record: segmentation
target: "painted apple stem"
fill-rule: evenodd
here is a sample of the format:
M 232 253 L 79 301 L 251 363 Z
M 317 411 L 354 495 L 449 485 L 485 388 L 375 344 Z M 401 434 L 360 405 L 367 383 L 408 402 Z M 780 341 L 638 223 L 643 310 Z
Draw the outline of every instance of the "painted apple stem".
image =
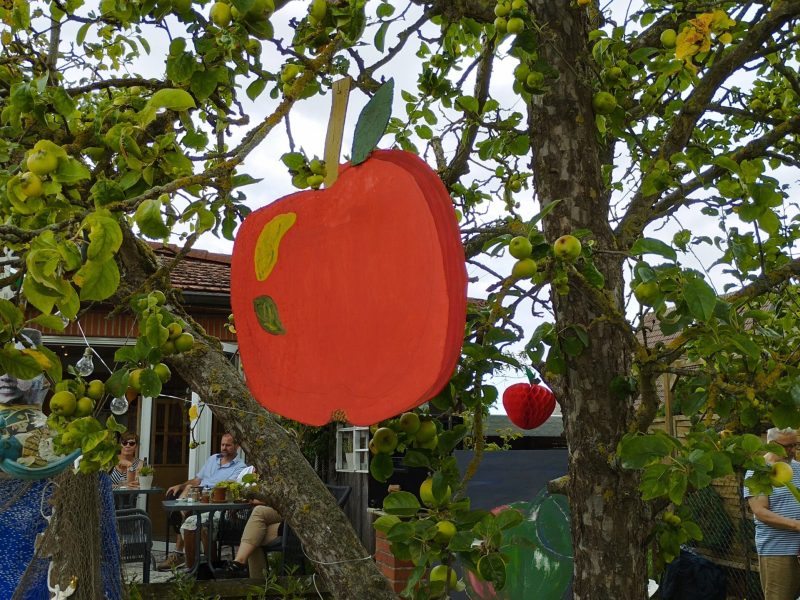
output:
M 326 166 L 326 171 L 324 185 L 327 189 L 332 186 L 338 178 L 339 166 L 345 121 L 352 80 L 349 75 L 333 83 L 333 93 L 331 111 L 328 126 L 324 154 Z

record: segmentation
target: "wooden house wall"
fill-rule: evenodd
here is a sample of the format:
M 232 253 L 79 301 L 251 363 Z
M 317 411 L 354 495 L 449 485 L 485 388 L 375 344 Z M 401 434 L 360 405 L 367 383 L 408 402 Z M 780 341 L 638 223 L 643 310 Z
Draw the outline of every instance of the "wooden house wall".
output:
M 372 555 L 375 551 L 375 538 L 372 526 L 372 513 L 368 511 L 368 474 L 353 472 L 337 472 L 333 470 L 326 482 L 332 485 L 349 485 L 352 489 L 351 494 L 345 506 L 344 511 L 359 537 L 365 549 Z

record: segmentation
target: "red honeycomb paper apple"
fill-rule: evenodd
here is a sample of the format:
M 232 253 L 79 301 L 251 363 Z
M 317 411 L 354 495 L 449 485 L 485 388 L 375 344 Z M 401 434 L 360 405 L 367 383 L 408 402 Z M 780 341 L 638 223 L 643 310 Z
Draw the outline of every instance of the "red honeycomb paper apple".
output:
M 327 190 L 301 192 L 287 196 L 247 216 L 237 236 L 232 259 L 231 298 L 240 351 L 248 386 L 257 400 L 270 411 L 313 426 L 343 419 L 358 425 L 372 424 L 415 407 L 436 395 L 452 375 L 461 349 L 466 307 L 466 275 L 463 250 L 451 200 L 440 179 L 419 157 L 402 151 L 376 151 L 362 164 L 343 166 L 336 184 Z
M 536 384 L 520 383 L 509 386 L 503 393 L 503 405 L 509 418 L 513 424 L 523 429 L 533 429 L 544 423 L 554 411 L 556 402 L 554 394 L 546 388 Z

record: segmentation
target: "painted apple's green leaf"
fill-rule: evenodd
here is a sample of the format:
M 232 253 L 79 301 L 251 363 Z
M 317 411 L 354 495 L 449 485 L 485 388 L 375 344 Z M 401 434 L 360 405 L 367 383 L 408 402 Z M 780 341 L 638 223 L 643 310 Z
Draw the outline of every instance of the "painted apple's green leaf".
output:
M 356 125 L 351 155 L 351 165 L 357 165 L 365 161 L 369 155 L 373 151 L 384 134 L 391 115 L 394 84 L 393 79 L 389 79 L 378 90 L 363 109 Z
M 253 300 L 254 307 L 258 321 L 262 328 L 267 332 L 273 335 L 284 335 L 286 332 L 280 320 L 276 303 L 270 296 L 259 296 Z

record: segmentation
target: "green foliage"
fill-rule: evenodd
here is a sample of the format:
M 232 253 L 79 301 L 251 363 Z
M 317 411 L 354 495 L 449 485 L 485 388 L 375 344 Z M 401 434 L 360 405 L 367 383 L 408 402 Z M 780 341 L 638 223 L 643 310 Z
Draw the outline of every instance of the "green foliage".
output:
M 192 244 L 201 233 L 229 239 L 248 211 L 246 191 L 256 181 L 241 165 L 292 111 L 296 102 L 328 92 L 334 80 L 347 73 L 372 92 L 392 66 L 414 54 L 419 68 L 412 84 L 396 91 L 400 102 L 386 129 L 393 145 L 431 158 L 452 196 L 469 263 L 490 278 L 485 299 L 469 306 L 461 359 L 451 380 L 420 414 L 435 425 L 434 441 L 398 432 L 403 464 L 429 468 L 440 502 L 449 485 L 456 501 L 398 517 L 398 553 L 416 557 L 415 582 L 423 582 L 424 565 L 452 560 L 448 552 L 460 552 L 467 565 L 500 583 L 502 555 L 494 544 L 498 523 L 471 518 L 449 453 L 464 439 L 480 448 L 480 421 L 500 395 L 492 377 L 531 365 L 543 381 L 571 396 L 560 399 L 568 420 L 610 452 L 609 465 L 640 470 L 644 498 L 671 502 L 681 523 L 651 522 L 668 557 L 682 541 L 697 539 L 684 505 L 685 494 L 737 469 L 756 469 L 753 486 L 767 486 L 758 435 L 766 425 L 800 426 L 800 383 L 796 352 L 800 342 L 794 249 L 800 232 L 792 184 L 797 178 L 798 84 L 796 75 L 798 10 L 792 2 L 706 8 L 649 0 L 623 16 L 585 2 L 549 5 L 559 17 L 504 0 L 484 12 L 477 3 L 455 3 L 416 21 L 417 4 L 402 7 L 384 0 L 311 3 L 285 36 L 273 30 L 271 1 L 233 0 L 230 25 L 209 18 L 209 5 L 182 0 L 44 4 L 19 1 L 0 6 L 0 225 L 4 247 L 14 254 L 3 277 L 13 296 L 0 302 L 0 367 L 19 377 L 45 371 L 53 384 L 62 383 L 62 367 L 54 353 L 13 348 L 18 331 L 28 324 L 60 330 L 92 302 L 130 303 L 139 327 L 136 343 L 117 352 L 118 366 L 106 383 L 108 398 L 132 391 L 154 396 L 162 390 L 154 366 L 175 352 L 175 307 L 150 291 L 162 278 L 129 290 L 117 264 L 129 232 L 157 241 L 173 236 Z M 681 442 L 662 434 L 641 434 L 658 407 L 652 384 L 664 372 L 677 372 L 676 405 L 692 422 L 692 433 Z M 113 426 L 82 419 L 55 423 L 63 449 L 84 446 L 86 469 L 97 468 L 110 456 Z M 532 277 L 515 280 L 496 270 L 494 261 L 516 236 L 527 236 L 537 268 Z M 297 188 L 319 188 L 326 165 L 291 146 L 282 158 Z M 551 244 L 567 232 L 581 240 L 581 254 L 572 261 L 557 259 Z M 575 419 L 573 397 L 584 388 L 603 407 L 589 419 Z M 447 550 L 430 540 L 445 514 L 459 529 Z M 259 304 L 264 326 L 279 334 L 283 328 L 274 305 Z M 387 453 L 373 457 L 372 474 L 384 480 L 394 467 Z M 561 72 L 565 50 L 574 51 L 581 78 Z M 160 79 L 137 76 L 142 59 L 153 61 Z M 249 100 L 267 108 L 262 123 L 252 119 Z M 464 415 L 466 426 L 444 429 L 448 417 Z M 479 538 L 488 545 L 479 557 L 466 547 Z M 560 23 L 585 35 L 553 36 Z M 65 368 L 68 387 L 85 384 Z M 529 312 L 538 320 L 532 333 L 526 325 Z M 500 67 L 514 78 L 489 76 Z M 379 60 L 363 50 L 367 44 L 378 50 Z

